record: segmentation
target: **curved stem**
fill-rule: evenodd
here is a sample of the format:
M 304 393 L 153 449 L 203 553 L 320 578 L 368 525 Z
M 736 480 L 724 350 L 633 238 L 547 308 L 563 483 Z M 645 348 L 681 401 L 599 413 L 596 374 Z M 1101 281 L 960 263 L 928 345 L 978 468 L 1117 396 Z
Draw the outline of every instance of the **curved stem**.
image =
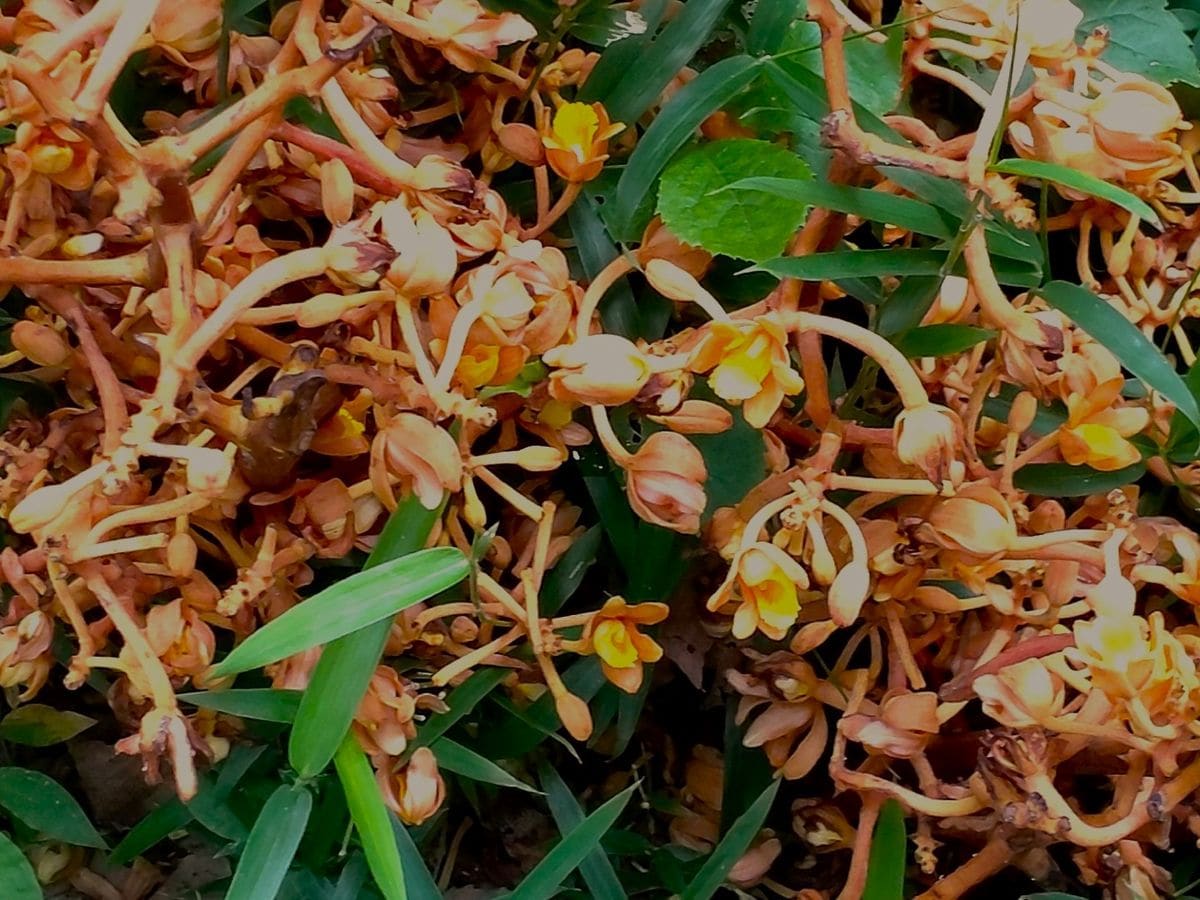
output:
M 622 444 L 613 430 L 606 407 L 599 405 L 593 405 L 589 407 L 598 439 L 612 460 L 624 469 L 632 462 L 633 456 Z
M 591 321 L 596 312 L 599 303 L 610 288 L 622 277 L 634 269 L 633 263 L 625 255 L 618 255 L 607 264 L 591 281 L 581 301 L 576 320 L 575 333 L 575 342 L 590 334 Z

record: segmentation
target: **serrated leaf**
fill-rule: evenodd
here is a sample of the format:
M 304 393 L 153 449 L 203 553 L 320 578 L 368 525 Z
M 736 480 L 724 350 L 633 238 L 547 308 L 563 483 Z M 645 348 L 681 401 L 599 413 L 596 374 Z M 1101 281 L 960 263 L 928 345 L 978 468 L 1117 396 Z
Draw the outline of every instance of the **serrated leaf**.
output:
M 34 830 L 44 834 L 55 840 L 78 846 L 106 849 L 108 845 L 92 824 L 76 800 L 58 783 L 40 772 L 16 767 L 0 768 L 0 806 L 9 814 Z
M 61 710 L 42 704 L 26 704 L 11 711 L 0 722 L 0 739 L 27 746 L 44 747 L 69 740 L 95 724 L 96 720 L 73 711 Z
M 1200 427 L 1200 405 L 1172 364 L 1139 329 L 1109 304 L 1086 288 L 1067 282 L 1056 281 L 1046 285 L 1038 292 L 1050 305 L 1064 313 L 1090 336 L 1110 351 L 1127 370 L 1168 399 L 1193 423 Z
M 1026 464 L 1014 473 L 1014 484 L 1018 489 L 1042 496 L 1053 497 L 1078 497 L 1102 494 L 1135 482 L 1147 472 L 1145 463 L 1140 462 L 1115 471 L 1099 471 L 1086 466 L 1075 466 L 1065 463 Z
M 352 575 L 288 610 L 253 633 L 212 669 L 212 677 L 221 677 L 260 667 L 386 619 L 408 607 L 424 601 L 463 580 L 468 574 L 469 562 L 457 548 L 441 547 L 417 552 Z
M 276 897 L 303 835 L 312 809 L 313 797 L 306 788 L 298 784 L 279 786 L 264 804 L 246 841 L 245 847 L 226 895 L 226 900 L 261 900 L 265 898 Z
M 626 806 L 638 785 L 634 784 L 599 807 L 559 841 L 508 896 L 507 900 L 550 900 L 558 891 L 563 881 L 594 849 L 603 835 L 610 829 Z
M 863 900 L 904 900 L 904 879 L 907 860 L 907 839 L 903 809 L 895 799 L 889 799 L 883 804 L 875 826 L 870 850 L 867 879 L 862 896 Z
M 894 344 L 909 358 L 939 357 L 959 353 L 981 342 L 989 340 L 996 336 L 996 332 L 988 329 L 952 323 L 944 323 L 913 328 L 895 339 Z
M 28 859 L 6 834 L 0 832 L 0 896 L 8 900 L 42 900 L 44 895 L 35 873 Z
M 779 145 L 763 141 L 738 139 L 718 141 L 701 146 L 676 158 L 664 172 L 659 191 L 658 210 L 665 224 L 682 240 L 713 252 L 748 260 L 760 261 L 780 254 L 806 215 L 807 204 L 777 193 L 728 191 L 722 189 L 752 175 L 773 177 L 794 181 L 811 177 L 811 171 L 800 158 Z
M 1166 0 L 1075 0 L 1075 5 L 1085 14 L 1077 30 L 1077 38 L 1081 40 L 1098 27 L 1106 27 L 1110 32 L 1108 45 L 1102 56 L 1102 60 L 1125 72 L 1140 74 L 1162 84 L 1180 82 L 1200 87 L 1200 73 L 1193 50 L 1180 22 L 1168 11 Z
M 472 780 L 520 790 L 535 794 L 541 793 L 536 789 L 512 775 L 496 763 L 465 746 L 446 738 L 440 738 L 431 748 L 437 758 L 439 768 Z
M 723 884 L 730 870 L 749 848 L 762 827 L 780 787 L 780 779 L 774 779 L 747 810 L 736 820 L 722 838 L 681 896 L 681 900 L 709 900 Z
M 334 757 L 335 768 L 345 793 L 349 809 L 375 882 L 387 900 L 406 900 L 407 892 L 402 862 L 389 816 L 369 761 L 352 735 L 347 735 Z
M 1023 178 L 1039 179 L 1105 200 L 1118 206 L 1161 229 L 1162 224 L 1156 212 L 1142 199 L 1123 189 L 1079 170 L 1056 164 L 1037 160 L 1007 159 L 998 162 L 991 166 L 991 171 Z

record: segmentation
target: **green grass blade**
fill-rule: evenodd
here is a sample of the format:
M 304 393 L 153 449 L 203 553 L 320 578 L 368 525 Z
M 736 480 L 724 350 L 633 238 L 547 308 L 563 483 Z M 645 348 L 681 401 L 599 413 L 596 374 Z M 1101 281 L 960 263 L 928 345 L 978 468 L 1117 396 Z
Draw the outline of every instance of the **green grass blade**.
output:
M 419 729 L 417 737 L 408 748 L 408 753 L 422 746 L 428 746 L 438 740 L 455 724 L 468 714 L 509 675 L 511 670 L 503 668 L 489 668 L 477 671 L 452 691 L 446 698 L 447 712 L 432 715 Z
M 682 895 L 680 900 L 707 900 L 714 895 L 724 882 L 729 871 L 748 849 L 764 823 L 780 786 L 780 781 L 775 779 L 743 814 L 737 818 L 718 844 Z
M 681 89 L 663 108 L 639 141 L 618 182 L 613 201 L 612 219 L 619 225 L 618 239 L 636 239 L 636 213 L 644 198 L 651 193 L 654 183 L 675 152 L 689 140 L 700 123 L 751 83 L 759 73 L 759 62 L 747 56 L 737 56 L 722 61 L 707 69 Z M 640 82 L 641 78 L 628 81 Z
M 904 355 L 911 358 L 939 357 L 959 353 L 981 342 L 989 340 L 996 336 L 996 332 L 988 329 L 952 323 L 941 323 L 914 328 L 899 336 L 894 342 Z
M 457 548 L 441 547 L 417 552 L 350 576 L 297 605 L 253 633 L 211 670 L 214 677 L 222 677 L 257 668 L 391 617 L 408 607 L 424 601 L 463 580 L 469 572 L 469 562 Z
M 756 268 L 781 277 L 789 277 L 812 281 L 887 276 L 931 276 L 941 274 L 950 256 L 949 251 L 938 249 L 898 249 L 858 250 L 826 251 L 802 257 L 782 257 L 761 263 Z M 1031 265 L 1019 260 L 999 258 L 993 260 L 999 283 L 1034 288 L 1041 282 L 1038 273 Z M 965 273 L 965 266 L 960 258 L 955 261 L 953 271 L 957 274 Z
M 391 618 L 385 618 L 367 627 L 343 636 L 325 646 L 299 705 L 289 743 L 289 762 L 301 775 L 311 776 L 325 770 L 345 735 L 379 661 L 391 627 Z M 401 501 L 390 517 L 364 566 L 364 571 L 421 550 L 445 505 L 429 511 L 415 497 L 411 495 Z
M 1016 159 L 1007 159 L 993 164 L 990 168 L 993 172 L 1025 178 L 1039 179 L 1105 200 L 1154 225 L 1161 230 L 1163 226 L 1155 210 L 1139 197 L 1121 188 L 1082 171 L 1058 164 L 1036 160 Z
M 1065 463 L 1040 463 L 1024 465 L 1014 473 L 1014 484 L 1018 489 L 1040 496 L 1060 498 L 1065 497 L 1080 497 L 1103 494 L 1139 480 L 1147 470 L 1145 462 L 1139 462 L 1114 471 L 1100 471 L 1084 465 L 1075 466 Z
M 508 897 L 508 900 L 550 900 L 558 891 L 563 881 L 595 848 L 602 837 L 613 825 L 627 804 L 638 785 L 634 784 L 599 807 L 566 835 L 526 876 Z
M 536 794 L 541 794 L 535 788 L 513 776 L 498 764 L 468 748 L 447 738 L 441 738 L 431 747 L 437 758 L 439 768 L 472 780 L 520 790 Z
M 407 900 L 407 893 L 402 862 L 385 805 L 369 761 L 352 736 L 346 736 L 334 757 L 334 765 L 346 796 L 348 807 L 377 887 L 387 900 Z
M 1194 424 L 1200 426 L 1200 405 L 1174 366 L 1137 327 L 1115 308 L 1084 287 L 1067 282 L 1055 281 L 1046 285 L 1038 293 L 1052 306 L 1065 314 L 1089 335 L 1109 350 L 1129 372 L 1174 403 L 1179 411 Z
M 907 840 L 903 810 L 897 801 L 890 799 L 883 804 L 874 831 L 869 859 L 866 885 L 861 900 L 904 900 L 904 881 L 907 853 Z
M 399 850 L 404 872 L 404 879 L 409 895 L 424 900 L 441 900 L 441 893 L 421 854 L 420 850 L 406 827 L 392 812 L 389 816 L 394 838 Z
M 247 840 L 225 900 L 263 900 L 276 897 L 305 831 L 312 808 L 312 796 L 303 785 L 279 785 L 263 806 Z
M 12 816 L 31 828 L 55 840 L 77 846 L 106 849 L 108 845 L 89 820 L 86 814 L 69 792 L 55 781 L 40 772 L 16 767 L 0 768 L 0 806 Z
M 195 706 L 245 718 L 278 723 L 291 723 L 295 718 L 302 692 L 294 690 L 260 689 L 230 689 L 232 690 L 189 692 L 177 695 L 179 700 Z
M 0 896 L 8 900 L 42 900 L 43 892 L 32 867 L 27 858 L 5 833 L 0 832 Z
M 551 813 L 560 832 L 565 835 L 579 826 L 585 820 L 585 813 L 572 792 L 556 770 L 547 762 L 543 761 L 539 767 L 539 780 L 545 793 Z M 579 871 L 593 898 L 597 900 L 624 900 L 627 896 L 612 864 L 602 847 L 596 845 L 579 864 Z

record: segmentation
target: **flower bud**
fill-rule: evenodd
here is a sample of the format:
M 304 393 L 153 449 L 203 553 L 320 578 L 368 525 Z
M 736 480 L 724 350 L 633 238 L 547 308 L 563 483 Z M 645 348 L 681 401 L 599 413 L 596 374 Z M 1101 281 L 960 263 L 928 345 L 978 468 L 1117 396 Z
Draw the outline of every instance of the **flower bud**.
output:
M 335 226 L 344 225 L 352 218 L 355 198 L 353 177 L 343 160 L 334 158 L 326 161 L 320 166 L 320 184 L 322 209 L 329 222 Z
M 233 461 L 232 456 L 212 448 L 191 448 L 186 461 L 187 475 L 187 484 L 189 491 L 201 494 L 220 494 L 226 489 L 233 474 Z
M 699 400 L 687 400 L 673 414 L 647 417 L 651 420 L 681 434 L 719 434 L 731 428 L 733 423 L 732 414 L 725 408 L 709 401 Z
M 27 320 L 22 320 L 15 323 L 11 329 L 10 336 L 13 347 L 37 366 L 62 366 L 70 359 L 72 351 L 66 340 L 54 329 L 46 325 Z
M 955 458 L 962 431 L 959 419 L 947 408 L 938 404 L 928 403 L 901 411 L 894 425 L 894 437 L 897 456 L 903 462 L 917 467 L 936 485 L 949 478 L 949 467 Z
M 445 796 L 445 787 L 433 752 L 426 746 L 416 750 L 403 770 L 397 773 L 391 773 L 386 770 L 376 771 L 386 804 L 408 825 L 419 825 L 428 819 L 440 808 Z
M 64 241 L 60 247 L 61 253 L 69 258 L 83 258 L 99 252 L 104 243 L 104 235 L 98 232 L 90 232 L 72 236 Z
M 630 341 L 617 335 L 599 334 L 584 337 L 575 343 L 556 347 L 544 354 L 543 362 L 557 369 L 550 375 L 550 393 L 555 399 L 593 405 L 614 406 L 629 402 L 639 393 L 650 377 L 651 371 L 645 355 Z
M 509 156 L 526 166 L 535 167 L 545 164 L 545 152 L 538 132 L 530 126 L 522 123 L 508 123 L 501 126 L 497 133 L 498 143 Z
M 189 578 L 194 571 L 198 552 L 197 546 L 193 538 L 186 531 L 174 535 L 168 543 L 166 552 L 167 560 L 167 565 L 173 575 L 179 578 Z
M 557 713 L 568 733 L 577 741 L 586 741 L 591 735 L 593 728 L 593 723 L 589 708 L 586 702 L 569 691 L 565 691 L 554 698 Z
M 681 302 L 689 302 L 707 293 L 696 278 L 677 265 L 665 259 L 655 258 L 647 262 L 643 272 L 653 288 L 667 298 Z
M 870 592 L 871 584 L 871 577 L 869 569 L 865 562 L 852 561 L 839 572 L 829 589 L 828 602 L 831 620 L 840 627 L 847 627 L 856 621 Z
M 1012 544 L 1018 534 L 1009 505 L 998 491 L 988 485 L 970 485 L 956 496 L 942 501 L 930 513 L 926 524 L 945 547 L 987 557 L 1002 552 Z
M 549 472 L 558 469 L 565 460 L 565 456 L 557 448 L 546 446 L 530 446 L 517 451 L 517 465 L 528 471 L 535 472 Z
M 626 466 L 628 499 L 635 512 L 645 521 L 682 533 L 696 534 L 700 527 L 700 517 L 708 502 L 703 486 L 707 478 L 707 471 L 701 452 L 685 438 L 672 432 L 656 432 L 647 439 Z

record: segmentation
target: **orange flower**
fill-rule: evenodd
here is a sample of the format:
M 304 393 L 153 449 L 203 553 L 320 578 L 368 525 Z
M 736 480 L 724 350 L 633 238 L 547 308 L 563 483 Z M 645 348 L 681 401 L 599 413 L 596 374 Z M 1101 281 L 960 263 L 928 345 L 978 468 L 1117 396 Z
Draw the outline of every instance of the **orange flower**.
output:
M 442 804 L 445 796 L 445 786 L 439 772 L 435 755 L 426 747 L 421 747 L 414 752 L 407 765 L 398 771 L 393 771 L 391 761 L 385 757 L 377 757 L 372 761 L 377 763 L 376 777 L 386 804 L 408 825 L 419 825 L 432 816 Z
M 787 333 L 774 317 L 766 315 L 749 322 L 713 322 L 707 326 L 707 332 L 693 352 L 689 368 L 696 373 L 711 372 L 710 385 L 715 393 L 726 401 L 743 404 L 743 413 L 747 422 L 754 428 L 763 428 L 779 407 L 785 395 L 798 394 L 804 387 L 803 379 L 791 368 L 787 345 Z
M 718 611 L 731 600 L 741 600 L 734 614 L 732 633 L 738 639 L 748 638 L 757 630 L 772 640 L 782 640 L 798 618 L 800 607 L 799 590 L 808 588 L 809 580 L 803 569 L 781 549 L 765 542 L 759 542 L 737 552 L 726 580 L 708 602 L 708 609 Z
M 678 532 L 693 534 L 699 532 L 701 516 L 707 504 L 707 499 L 703 486 L 707 478 L 707 469 L 700 451 L 685 438 L 672 432 L 656 432 L 647 439 L 626 465 L 627 493 L 631 507 L 643 520 Z
M 147 612 L 145 628 L 148 642 L 173 675 L 194 677 L 208 667 L 212 660 L 215 649 L 215 637 L 210 627 L 203 621 L 195 610 L 177 599 L 169 603 L 153 607 Z
M 644 353 L 628 340 L 617 335 L 599 334 L 585 337 L 573 344 L 556 347 L 544 354 L 543 362 L 559 369 L 550 375 L 550 394 L 556 399 L 581 403 L 614 406 L 629 402 L 638 394 L 651 376 L 650 364 Z
M 599 174 L 607 157 L 608 139 L 624 129 L 623 123 L 610 123 L 606 109 L 599 103 L 589 104 L 572 102 L 564 104 L 554 113 L 552 121 L 544 121 L 542 125 L 542 142 L 546 149 L 547 162 L 554 171 L 569 182 L 580 183 L 592 180 Z
M 381 445 L 382 455 L 391 471 L 411 481 L 413 491 L 427 509 L 435 509 L 439 505 L 446 490 L 457 491 L 462 483 L 463 465 L 458 446 L 448 432 L 418 414 L 401 412 L 376 439 Z
M 667 617 L 669 609 L 665 603 L 651 602 L 629 605 L 620 597 L 611 597 L 589 621 L 582 635 L 585 652 L 593 652 L 599 657 L 604 675 L 612 683 L 627 693 L 636 693 L 641 686 L 643 678 L 643 664 L 656 662 L 663 656 L 662 648 L 653 640 L 639 631 L 639 626 L 657 624 Z
M 1139 433 L 1149 424 L 1150 416 L 1146 409 L 1138 407 L 1115 407 L 1124 379 L 1117 377 L 1102 383 L 1089 395 L 1072 394 L 1067 398 L 1068 422 L 1059 432 L 1059 449 L 1065 461 L 1073 465 L 1085 464 L 1102 471 L 1114 471 L 1141 461 L 1141 453 L 1127 438 Z

